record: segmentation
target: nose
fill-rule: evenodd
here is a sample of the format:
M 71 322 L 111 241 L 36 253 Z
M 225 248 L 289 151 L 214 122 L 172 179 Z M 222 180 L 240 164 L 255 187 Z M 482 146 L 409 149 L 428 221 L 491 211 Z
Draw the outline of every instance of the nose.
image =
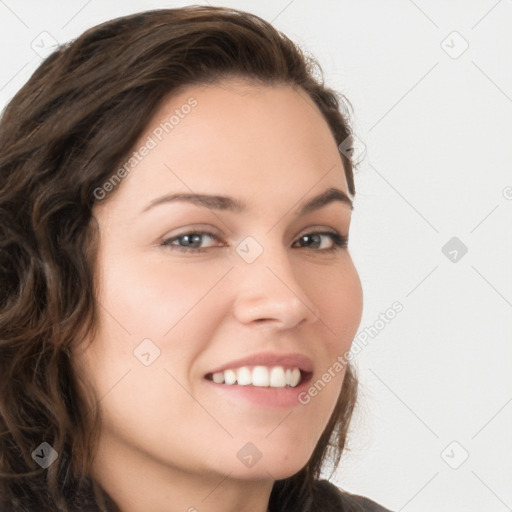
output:
M 234 304 L 234 315 L 243 325 L 252 323 L 265 324 L 281 329 L 290 329 L 302 323 L 313 322 L 320 320 L 320 312 L 314 303 L 310 300 L 293 270 L 289 256 L 283 248 L 272 252 L 267 248 L 256 261 L 249 264 L 241 261 L 237 270 L 239 292 Z

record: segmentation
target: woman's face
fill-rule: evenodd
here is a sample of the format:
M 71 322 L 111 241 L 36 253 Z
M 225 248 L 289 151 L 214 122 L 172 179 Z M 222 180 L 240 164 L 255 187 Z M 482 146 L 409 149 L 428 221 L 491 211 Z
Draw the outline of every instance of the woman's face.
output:
M 338 358 L 347 353 L 361 318 L 362 294 L 359 278 L 347 249 L 335 241 L 348 235 L 351 217 L 346 178 L 337 145 L 322 115 L 306 93 L 287 86 L 256 86 L 230 79 L 221 85 L 192 86 L 164 103 L 133 150 L 137 151 L 114 195 L 96 204 L 94 211 L 99 227 L 100 242 L 96 272 L 100 318 L 97 335 L 86 350 L 75 355 L 96 395 L 104 418 L 97 472 L 104 474 L 136 471 L 140 478 L 159 475 L 209 474 L 242 479 L 282 479 L 299 471 L 308 461 L 332 413 L 342 385 L 344 370 L 332 371 Z M 237 369 L 245 365 L 241 379 L 255 377 L 253 384 L 231 385 L 210 380 L 214 370 Z M 280 367 L 293 378 L 297 366 L 309 381 L 294 387 L 265 387 L 266 367 L 274 385 L 283 385 Z M 173 194 L 201 194 L 204 200 L 162 200 Z M 277 358 L 240 364 L 236 361 L 264 353 Z M 330 189 L 340 190 L 327 201 L 312 201 Z M 306 400 L 306 391 L 320 379 L 317 395 Z M 237 372 L 218 372 L 215 380 L 232 378 Z M 310 361 L 295 360 L 289 355 L 298 355 Z M 331 368 L 330 380 L 321 376 Z

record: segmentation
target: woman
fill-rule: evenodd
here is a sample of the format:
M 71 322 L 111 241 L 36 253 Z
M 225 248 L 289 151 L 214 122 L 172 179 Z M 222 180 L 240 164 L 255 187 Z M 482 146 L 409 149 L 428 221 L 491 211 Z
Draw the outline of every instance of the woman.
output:
M 145 12 L 100 24 L 49 56 L 7 106 L 0 125 L 0 200 L 2 304 L 0 327 L 0 497 L 2 511 L 56 510 L 69 511 L 295 511 L 386 510 L 372 501 L 344 492 L 319 476 L 324 462 L 339 463 L 356 398 L 356 381 L 347 354 L 361 318 L 362 296 L 360 281 L 347 249 L 354 185 L 350 152 L 345 150 L 351 134 L 344 100 L 315 77 L 315 61 L 261 18 L 228 8 L 196 7 Z

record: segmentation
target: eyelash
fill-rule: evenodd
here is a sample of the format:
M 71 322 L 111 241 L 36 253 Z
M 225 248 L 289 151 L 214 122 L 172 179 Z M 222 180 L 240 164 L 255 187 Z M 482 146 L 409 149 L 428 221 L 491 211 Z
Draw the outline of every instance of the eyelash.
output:
M 214 247 L 207 248 L 187 247 L 172 244 L 171 242 L 175 241 L 187 236 L 196 235 L 202 236 L 206 235 L 214 239 L 219 240 L 219 237 L 213 233 L 205 231 L 192 231 L 174 237 L 162 240 L 161 245 L 168 248 L 182 252 L 188 252 L 203 253 Z M 309 249 L 321 253 L 331 253 L 342 250 L 347 248 L 348 244 L 348 237 L 340 234 L 338 232 L 324 231 L 317 231 L 303 234 L 299 239 L 299 240 L 305 237 L 313 235 L 320 235 L 329 236 L 333 243 L 333 247 L 326 249 Z M 310 248 L 306 247 L 304 248 L 308 249 Z

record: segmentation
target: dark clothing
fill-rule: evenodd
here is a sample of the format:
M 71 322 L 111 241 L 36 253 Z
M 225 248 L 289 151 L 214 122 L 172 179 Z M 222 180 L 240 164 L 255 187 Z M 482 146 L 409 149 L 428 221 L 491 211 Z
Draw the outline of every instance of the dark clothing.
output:
M 279 511 L 298 512 L 309 512 L 313 511 L 322 512 L 391 512 L 390 510 L 365 497 L 352 494 L 343 491 L 327 480 L 318 480 L 314 482 L 313 494 L 302 502 L 292 499 L 292 503 L 284 506 L 278 505 Z M 39 498 L 25 494 L 23 500 L 17 499 L 13 502 L 0 501 L 0 512 L 52 512 L 56 509 L 54 505 L 41 504 L 35 505 Z M 81 488 L 81 492 L 74 491 L 74 499 L 71 498 L 71 490 L 66 493 L 69 502 L 73 502 L 69 510 L 75 512 L 99 512 L 99 508 L 94 499 L 92 488 Z M 115 511 L 119 510 L 115 504 L 107 497 L 108 510 Z
M 390 510 L 365 497 L 352 494 L 342 491 L 332 483 L 326 480 L 321 480 L 317 482 L 318 489 L 323 493 L 325 493 L 325 497 L 332 497 L 332 499 L 339 499 L 340 505 L 339 512 L 391 512 Z

